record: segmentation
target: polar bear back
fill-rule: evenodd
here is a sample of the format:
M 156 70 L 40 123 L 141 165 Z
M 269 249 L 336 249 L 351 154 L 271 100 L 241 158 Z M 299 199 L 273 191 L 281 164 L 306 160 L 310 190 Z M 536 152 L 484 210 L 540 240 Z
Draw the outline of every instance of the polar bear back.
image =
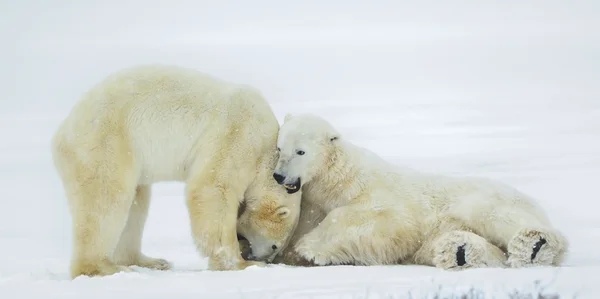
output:
M 122 131 L 130 142 L 132 159 L 136 159 L 140 168 L 140 183 L 150 184 L 161 181 L 184 181 L 193 163 L 200 163 L 194 158 L 211 156 L 226 144 L 241 154 L 232 156 L 256 160 L 264 151 L 266 146 L 272 145 L 278 130 L 278 124 L 270 108 L 259 92 L 251 87 L 223 81 L 197 71 L 181 67 L 156 65 L 131 68 L 112 74 L 85 94 L 62 126 L 67 138 L 83 147 L 89 144 L 97 144 L 99 138 L 111 138 L 115 131 Z M 77 134 L 69 134 L 69 128 L 77 128 Z M 81 132 L 91 132 L 83 137 Z M 120 130 L 114 130 L 116 126 L 121 126 Z

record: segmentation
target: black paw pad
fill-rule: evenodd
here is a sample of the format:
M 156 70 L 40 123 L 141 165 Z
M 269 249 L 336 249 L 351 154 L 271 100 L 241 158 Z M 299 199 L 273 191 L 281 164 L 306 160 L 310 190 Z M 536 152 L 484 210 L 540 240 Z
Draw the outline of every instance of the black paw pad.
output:
M 547 242 L 544 238 L 540 238 L 540 240 L 534 244 L 533 249 L 531 256 L 531 261 L 533 261 L 537 255 L 540 250 L 542 246 L 543 245 L 547 243 Z
M 457 248 L 456 259 L 457 264 L 458 266 L 462 266 L 466 264 L 465 251 L 466 250 L 464 248 L 466 244 L 463 244 Z

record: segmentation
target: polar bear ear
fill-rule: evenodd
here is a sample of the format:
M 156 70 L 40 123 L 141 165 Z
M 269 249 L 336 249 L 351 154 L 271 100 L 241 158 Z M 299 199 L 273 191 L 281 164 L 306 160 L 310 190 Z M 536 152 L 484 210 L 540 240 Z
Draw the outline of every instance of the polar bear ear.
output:
M 289 208 L 285 207 L 280 207 L 276 212 L 279 217 L 283 219 L 288 217 L 290 213 L 291 212 Z
M 288 122 L 293 116 L 291 113 L 289 113 L 285 115 L 284 119 L 284 123 Z

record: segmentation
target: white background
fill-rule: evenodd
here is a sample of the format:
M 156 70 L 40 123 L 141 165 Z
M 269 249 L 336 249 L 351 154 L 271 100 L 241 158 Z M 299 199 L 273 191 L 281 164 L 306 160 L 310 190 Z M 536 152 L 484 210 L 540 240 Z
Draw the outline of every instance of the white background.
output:
M 580 290 L 580 298 L 596 298 L 600 266 L 600 227 L 598 186 L 600 179 L 600 5 L 594 1 L 269 1 L 127 1 L 5 0 L 0 2 L 0 197 L 0 298 L 91 298 L 122 295 L 149 298 L 172 298 L 349 297 L 406 296 L 411 289 L 417 294 L 435 290 L 438 282 L 447 290 L 475 286 L 499 294 L 498 288 L 529 288 L 536 279 L 567 295 Z M 269 99 L 280 121 L 287 112 L 312 112 L 328 118 L 347 138 L 378 153 L 393 163 L 454 175 L 482 175 L 507 182 L 538 198 L 558 228 L 568 234 L 572 251 L 564 267 L 515 270 L 484 269 L 453 273 L 427 267 L 335 267 L 292 269 L 281 266 L 230 273 L 207 273 L 205 260 L 196 254 L 191 242 L 182 184 L 156 184 L 144 241 L 144 252 L 175 262 L 173 272 L 143 271 L 103 278 L 69 280 L 70 218 L 61 186 L 50 159 L 50 137 L 82 93 L 114 70 L 142 63 L 168 63 L 192 67 L 227 80 L 254 85 Z

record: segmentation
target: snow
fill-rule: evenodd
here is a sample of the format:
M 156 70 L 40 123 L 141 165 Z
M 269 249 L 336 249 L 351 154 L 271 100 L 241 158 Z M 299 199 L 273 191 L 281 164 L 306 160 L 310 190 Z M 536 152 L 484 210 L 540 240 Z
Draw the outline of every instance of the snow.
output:
M 50 1 L 1 1 L 0 6 L 1 65 L 0 156 L 0 298 L 9 298 L 207 298 L 406 298 L 411 291 L 414 298 L 434 294 L 440 286 L 443 294 L 467 292 L 472 286 L 500 299 L 513 289 L 532 290 L 537 280 L 550 292 L 558 292 L 566 298 L 597 298 L 600 293 L 600 222 L 597 186 L 600 173 L 600 5 L 592 1 L 505 1 L 492 4 L 481 1 L 292 1 L 256 0 L 251 2 L 217 1 Z M 251 84 L 261 89 L 281 121 L 286 113 L 313 112 L 328 118 L 347 138 L 398 164 L 447 174 L 487 176 L 509 183 L 536 197 L 571 242 L 571 254 L 562 268 L 484 269 L 454 272 L 419 266 L 297 268 L 278 266 L 234 272 L 206 272 L 206 260 L 195 253 L 191 240 L 181 183 L 156 184 L 143 244 L 146 254 L 171 260 L 176 268 L 165 272 L 143 270 L 101 278 L 68 279 L 70 248 L 70 219 L 61 185 L 53 169 L 49 147 L 50 136 L 81 94 L 109 73 L 132 64 L 158 62 L 189 66 L 229 80 Z

